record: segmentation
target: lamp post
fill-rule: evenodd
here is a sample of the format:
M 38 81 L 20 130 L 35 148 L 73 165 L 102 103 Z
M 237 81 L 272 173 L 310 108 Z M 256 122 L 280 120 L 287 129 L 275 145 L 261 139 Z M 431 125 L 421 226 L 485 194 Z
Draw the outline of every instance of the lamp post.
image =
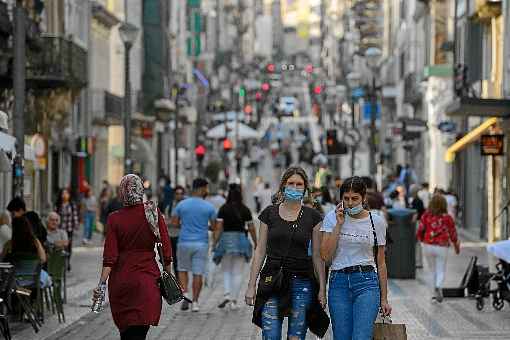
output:
M 131 103 L 131 94 L 130 71 L 130 51 L 137 38 L 139 30 L 136 26 L 126 21 L 119 27 L 119 33 L 124 45 L 125 50 L 124 51 L 125 82 L 124 107 L 124 172 L 127 174 L 132 172 L 131 145 L 131 116 L 132 112 Z
M 375 141 L 376 130 L 377 99 L 376 74 L 378 73 L 382 52 L 379 48 L 371 47 L 366 50 L 365 55 L 366 60 L 367 64 L 372 71 L 372 81 L 370 85 L 369 98 L 371 103 L 370 108 L 370 139 L 369 148 L 370 174 L 375 175 L 377 171 L 375 158 L 376 152 L 376 139 Z
M 360 79 L 360 73 L 352 72 L 347 75 L 347 81 L 351 91 L 351 127 L 353 131 L 356 129 L 355 122 L 355 104 L 356 98 L 353 91 L 359 87 Z M 351 147 L 351 176 L 355 176 L 355 156 L 356 146 L 354 143 Z

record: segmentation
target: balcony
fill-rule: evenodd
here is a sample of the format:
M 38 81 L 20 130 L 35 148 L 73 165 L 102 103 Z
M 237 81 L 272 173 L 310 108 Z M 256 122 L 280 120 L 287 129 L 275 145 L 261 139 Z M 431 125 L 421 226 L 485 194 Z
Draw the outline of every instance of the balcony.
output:
M 86 86 L 88 80 L 87 57 L 87 51 L 70 40 L 60 37 L 44 35 L 40 37 L 40 42 L 44 49 L 37 51 L 27 50 L 27 86 L 30 88 L 73 88 L 78 89 Z
M 118 125 L 122 124 L 123 104 L 123 97 L 118 96 L 104 90 L 95 89 L 90 92 L 89 97 L 90 108 L 92 116 L 93 124 L 98 125 Z

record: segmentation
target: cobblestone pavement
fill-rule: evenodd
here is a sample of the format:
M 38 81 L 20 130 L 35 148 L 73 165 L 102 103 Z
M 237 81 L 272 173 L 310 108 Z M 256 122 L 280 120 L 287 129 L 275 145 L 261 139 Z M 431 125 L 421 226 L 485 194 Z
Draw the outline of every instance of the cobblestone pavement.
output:
M 455 339 L 469 340 L 482 339 L 510 339 L 510 308 L 507 304 L 502 311 L 495 311 L 489 304 L 481 313 L 475 309 L 475 301 L 468 299 L 447 299 L 442 304 L 432 303 L 430 299 L 430 289 L 425 285 L 426 275 L 419 269 L 417 280 L 390 280 L 390 301 L 393 307 L 393 322 L 407 324 L 408 339 L 440 340 Z M 260 339 L 260 334 L 257 328 L 251 324 L 251 310 L 244 306 L 235 311 L 221 311 L 215 306 L 222 300 L 222 291 L 221 274 L 217 271 L 212 282 L 212 286 L 205 289 L 202 296 L 200 313 L 180 312 L 177 307 L 165 306 L 161 319 L 160 326 L 150 330 L 148 338 L 152 340 L 161 339 L 175 340 L 238 339 Z M 118 334 L 112 322 L 110 312 L 107 308 L 101 315 L 89 314 L 46 339 L 56 340 L 65 339 L 96 339 L 118 339 Z M 476 244 L 466 244 L 460 256 L 451 255 L 449 259 L 447 285 L 452 286 L 459 282 L 471 255 L 479 255 L 481 263 L 487 263 L 488 259 L 483 248 Z M 315 339 L 310 334 L 306 339 Z M 330 334 L 325 339 L 332 339 Z

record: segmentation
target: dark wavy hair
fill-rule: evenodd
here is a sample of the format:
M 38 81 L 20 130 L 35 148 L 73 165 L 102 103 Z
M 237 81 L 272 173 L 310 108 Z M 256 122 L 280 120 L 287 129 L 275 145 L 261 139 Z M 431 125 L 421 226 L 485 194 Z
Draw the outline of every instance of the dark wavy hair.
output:
M 273 204 L 278 204 L 284 202 L 284 190 L 288 179 L 294 175 L 298 175 L 303 178 L 305 190 L 304 194 L 306 197 L 309 193 L 309 182 L 308 177 L 304 169 L 300 167 L 291 167 L 286 170 L 282 176 L 277 193 L 274 196 L 273 200 Z
M 235 205 L 239 205 L 243 203 L 243 199 L 242 190 L 241 186 L 237 184 L 230 184 L 229 187 L 228 195 L 226 201 L 226 203 Z
M 35 245 L 35 239 L 36 239 L 29 221 L 25 216 L 13 218 L 12 223 L 12 253 L 37 253 L 37 249 Z
M 357 176 L 353 176 L 345 180 L 340 188 L 340 198 L 343 199 L 344 194 L 348 192 L 353 192 L 361 195 L 363 199 L 366 197 L 367 189 L 367 187 L 365 183 L 361 177 Z

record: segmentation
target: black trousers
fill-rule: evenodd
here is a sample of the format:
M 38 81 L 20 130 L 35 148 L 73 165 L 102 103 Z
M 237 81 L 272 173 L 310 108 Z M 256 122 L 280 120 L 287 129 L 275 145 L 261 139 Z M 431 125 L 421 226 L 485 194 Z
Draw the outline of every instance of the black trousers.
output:
M 178 262 L 177 256 L 177 252 L 178 236 L 176 237 L 170 237 L 171 245 L 172 249 L 172 253 L 173 267 L 175 275 L 177 276 L 178 270 L 177 271 L 178 266 L 176 265 L 178 265 L 177 260 Z
M 124 331 L 120 333 L 120 339 L 123 340 L 145 340 L 150 326 L 146 325 L 142 325 L 144 326 L 130 326 Z

